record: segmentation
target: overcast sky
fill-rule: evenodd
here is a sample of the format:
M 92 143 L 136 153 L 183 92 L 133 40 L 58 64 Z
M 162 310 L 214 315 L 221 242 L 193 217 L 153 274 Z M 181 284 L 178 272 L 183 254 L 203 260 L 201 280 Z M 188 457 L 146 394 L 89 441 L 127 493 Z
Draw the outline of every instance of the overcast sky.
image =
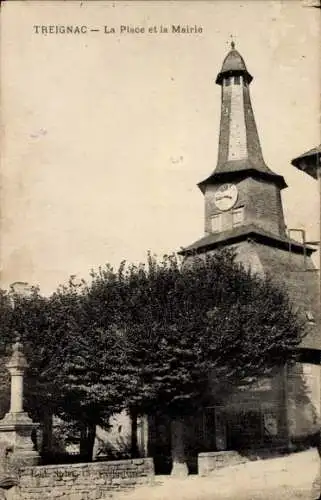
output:
M 282 194 L 288 227 L 306 227 L 308 239 L 318 239 L 318 198 L 317 183 L 291 166 L 291 159 L 320 143 L 320 10 L 303 7 L 303 1 L 224 0 L 212 2 L 93 2 L 6 2 L 2 5 L 1 52 L 2 121 L 1 202 L 1 249 L 2 287 L 19 280 L 39 285 L 43 293 L 49 293 L 72 274 L 86 278 L 91 268 L 109 262 L 116 266 L 123 258 L 131 262 L 144 260 L 148 249 L 160 256 L 190 244 L 204 235 L 203 197 L 196 184 L 210 174 L 216 166 L 220 112 L 220 87 L 214 83 L 228 49 L 232 36 L 254 79 L 251 85 L 251 96 L 265 161 L 271 169 L 284 176 L 289 186 Z M 87 34 L 37 34 L 34 25 L 66 25 L 87 26 Z M 173 24 L 202 27 L 202 34 L 174 34 L 170 32 Z M 119 34 L 119 25 L 145 27 L 145 34 Z M 104 25 L 115 28 L 116 33 L 104 34 Z M 169 33 L 159 33 L 161 24 L 169 27 Z M 158 33 L 148 33 L 148 27 L 157 27 Z

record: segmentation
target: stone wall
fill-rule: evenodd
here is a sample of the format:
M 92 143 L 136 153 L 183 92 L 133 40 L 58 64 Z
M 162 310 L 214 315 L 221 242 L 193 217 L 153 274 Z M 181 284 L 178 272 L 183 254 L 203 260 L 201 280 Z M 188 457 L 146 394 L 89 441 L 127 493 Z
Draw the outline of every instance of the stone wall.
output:
M 154 478 L 154 467 L 152 458 L 78 464 L 57 465 L 30 467 L 21 470 L 18 484 L 10 498 L 14 500 L 44 500 L 49 499 L 62 500 L 95 500 L 107 498 L 114 493 L 132 488 L 136 485 L 152 483 Z
M 246 457 L 241 456 L 240 454 L 235 451 L 222 451 L 218 452 L 214 452 L 198 453 L 198 474 L 201 476 L 206 476 L 210 475 L 220 469 L 227 466 L 236 465 L 249 461 Z

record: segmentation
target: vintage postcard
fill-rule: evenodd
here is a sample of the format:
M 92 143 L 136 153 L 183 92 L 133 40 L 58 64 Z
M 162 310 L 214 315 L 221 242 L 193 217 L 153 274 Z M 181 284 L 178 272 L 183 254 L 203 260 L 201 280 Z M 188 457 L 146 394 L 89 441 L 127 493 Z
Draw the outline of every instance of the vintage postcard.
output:
M 82 447 L 68 438 L 52 458 L 53 437 L 38 462 L 32 454 L 31 469 L 21 469 L 9 489 L 15 499 L 67 498 L 141 498 L 217 499 L 318 498 L 320 411 L 320 228 L 321 166 L 320 159 L 321 5 L 311 0 L 120 1 L 9 1 L 1 3 L 1 211 L 0 244 L 1 290 L 37 290 L 34 301 L 49 298 L 73 276 L 73 284 L 89 283 L 107 263 L 117 270 L 123 261 L 135 265 L 148 262 L 148 252 L 157 259 L 176 253 L 180 262 L 192 263 L 195 257 L 215 256 L 223 249 L 235 250 L 237 263 L 287 289 L 294 310 L 300 313 L 306 329 L 294 365 L 285 357 L 278 368 L 248 387 L 251 371 L 227 397 L 205 399 L 201 411 L 178 410 L 173 401 L 164 406 L 165 388 L 154 407 L 141 396 L 143 404 L 108 415 L 109 429 L 98 418 L 84 429 L 92 437 L 91 463 L 71 458 L 82 454 Z M 23 406 L 23 367 L 11 373 L 11 408 L 0 424 L 0 433 L 19 433 L 24 424 L 15 419 L 27 408 Z M 65 399 L 51 388 L 57 399 L 50 415 L 51 430 L 70 422 L 83 424 L 65 404 Z M 17 318 L 15 329 L 20 335 L 14 353 L 30 352 L 27 332 L 35 318 L 22 327 Z M 47 431 L 48 417 L 38 401 L 35 417 Z M 86 386 L 88 399 L 102 382 L 99 377 Z M 120 310 L 116 331 L 132 306 Z M 171 384 L 180 386 L 185 365 Z M 62 387 L 65 364 L 56 377 Z M 38 355 L 36 375 L 43 379 Z M 46 326 L 48 332 L 56 327 L 58 319 Z M 182 390 L 177 397 L 192 398 Z M 253 344 L 253 358 L 257 349 L 266 349 Z M 62 325 L 69 312 L 60 315 Z M 104 315 L 103 307 L 97 317 L 98 322 Z M 259 301 L 255 309 L 265 308 Z M 15 454 L 16 436 L 11 451 Z

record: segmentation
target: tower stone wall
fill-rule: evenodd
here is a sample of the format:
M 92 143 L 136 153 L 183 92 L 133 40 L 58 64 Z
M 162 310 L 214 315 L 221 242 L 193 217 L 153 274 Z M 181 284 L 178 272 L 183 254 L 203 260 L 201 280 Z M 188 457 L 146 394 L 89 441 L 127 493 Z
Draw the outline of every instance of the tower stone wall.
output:
M 240 225 L 245 225 L 254 224 L 264 230 L 279 236 L 285 236 L 285 227 L 282 203 L 280 191 L 277 185 L 272 182 L 259 180 L 252 177 L 246 177 L 235 182 L 238 192 L 238 197 L 233 209 L 222 213 L 215 205 L 215 193 L 222 184 L 210 184 L 206 186 L 205 193 L 205 234 L 212 233 L 211 218 L 216 215 L 220 215 L 222 220 L 221 227 L 221 231 L 233 230 L 233 210 L 237 209 L 242 207 L 244 212 L 243 219 Z

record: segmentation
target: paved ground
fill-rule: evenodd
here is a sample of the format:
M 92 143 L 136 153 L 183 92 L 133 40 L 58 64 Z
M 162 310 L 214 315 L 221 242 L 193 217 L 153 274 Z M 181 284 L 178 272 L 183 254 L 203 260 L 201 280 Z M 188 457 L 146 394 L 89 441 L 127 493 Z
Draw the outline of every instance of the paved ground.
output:
M 132 492 L 119 494 L 115 498 L 122 500 L 235 500 L 288 500 L 293 499 L 310 500 L 317 497 L 312 492 L 312 485 L 318 474 L 320 463 L 317 451 L 313 449 L 284 457 L 264 460 L 260 460 L 222 469 L 210 477 L 204 478 L 196 476 L 190 476 L 186 479 L 156 478 L 157 482 L 163 482 L 155 486 L 146 486 L 138 488 Z

